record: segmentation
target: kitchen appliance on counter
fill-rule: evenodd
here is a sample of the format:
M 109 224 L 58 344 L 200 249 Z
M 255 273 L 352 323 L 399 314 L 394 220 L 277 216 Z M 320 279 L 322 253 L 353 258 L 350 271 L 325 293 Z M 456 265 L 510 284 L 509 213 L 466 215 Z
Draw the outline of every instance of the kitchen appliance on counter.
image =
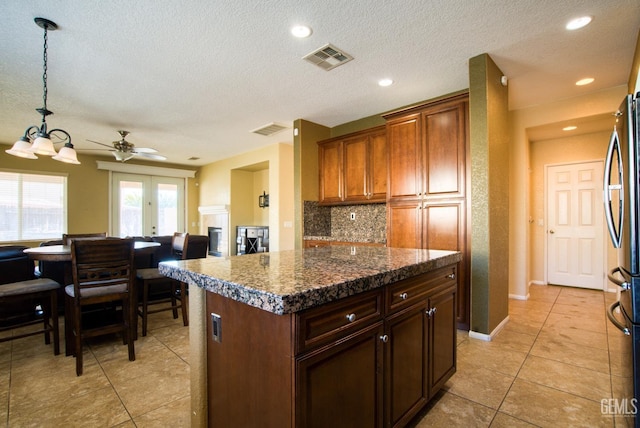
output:
M 268 252 L 269 250 L 269 230 L 268 226 L 237 226 L 236 229 L 237 233 L 236 244 L 236 252 L 239 255 Z
M 608 279 L 619 287 L 619 300 L 609 307 L 607 313 L 609 320 L 625 334 L 627 340 L 622 340 L 623 344 L 620 355 L 613 355 L 621 364 L 619 376 L 622 385 L 614 385 L 614 391 L 622 389 L 621 397 L 614 397 L 614 401 L 608 409 L 618 416 L 622 415 L 629 426 L 640 427 L 640 418 L 637 413 L 640 408 L 640 211 L 640 129 L 639 119 L 640 105 L 640 91 L 635 95 L 627 95 L 616 114 L 617 118 L 610 140 L 605 163 L 604 180 L 604 193 L 605 213 L 608 228 L 614 247 L 618 249 L 618 266 L 608 274 Z

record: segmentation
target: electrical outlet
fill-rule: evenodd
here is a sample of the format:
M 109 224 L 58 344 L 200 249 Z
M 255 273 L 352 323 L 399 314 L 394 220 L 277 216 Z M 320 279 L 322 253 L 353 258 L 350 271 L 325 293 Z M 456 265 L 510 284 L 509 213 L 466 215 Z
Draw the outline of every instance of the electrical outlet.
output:
M 352 212 L 351 214 L 350 212 L 350 220 L 355 220 L 356 216 L 356 213 Z

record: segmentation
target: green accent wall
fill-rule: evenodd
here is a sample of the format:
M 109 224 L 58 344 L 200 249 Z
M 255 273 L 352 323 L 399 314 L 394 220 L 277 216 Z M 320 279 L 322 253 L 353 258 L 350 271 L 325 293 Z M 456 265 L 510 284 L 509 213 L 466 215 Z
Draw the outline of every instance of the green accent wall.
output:
M 489 335 L 508 316 L 509 242 L 509 148 L 508 96 L 507 88 L 501 84 L 502 73 L 487 54 L 482 54 L 469 60 L 470 95 L 471 209 L 472 246 L 471 254 L 471 331 Z

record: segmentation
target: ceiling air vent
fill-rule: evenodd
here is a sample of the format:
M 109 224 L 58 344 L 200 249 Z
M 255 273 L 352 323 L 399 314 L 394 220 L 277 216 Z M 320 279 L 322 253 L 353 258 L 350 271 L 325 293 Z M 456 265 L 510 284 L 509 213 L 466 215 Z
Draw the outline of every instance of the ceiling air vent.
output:
M 319 49 L 306 55 L 303 59 L 308 61 L 327 71 L 331 70 L 353 59 L 353 57 L 336 47 L 330 44 L 328 44 Z
M 281 125 L 273 122 L 256 129 L 255 129 L 251 131 L 250 132 L 258 134 L 265 136 L 270 136 L 281 131 L 288 128 L 286 127 L 288 126 Z

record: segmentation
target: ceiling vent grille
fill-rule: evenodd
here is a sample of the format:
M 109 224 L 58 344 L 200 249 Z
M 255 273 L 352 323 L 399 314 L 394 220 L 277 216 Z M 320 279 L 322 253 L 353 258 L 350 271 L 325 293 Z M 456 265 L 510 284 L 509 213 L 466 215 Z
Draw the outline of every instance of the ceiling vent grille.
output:
M 327 71 L 331 70 L 347 62 L 351 61 L 353 57 L 331 44 L 327 44 L 319 49 L 310 53 L 302 58 Z
M 288 128 L 288 127 L 280 124 L 274 123 L 273 122 L 256 129 L 255 129 L 251 131 L 250 132 L 258 134 L 265 136 L 270 136 L 281 131 Z

